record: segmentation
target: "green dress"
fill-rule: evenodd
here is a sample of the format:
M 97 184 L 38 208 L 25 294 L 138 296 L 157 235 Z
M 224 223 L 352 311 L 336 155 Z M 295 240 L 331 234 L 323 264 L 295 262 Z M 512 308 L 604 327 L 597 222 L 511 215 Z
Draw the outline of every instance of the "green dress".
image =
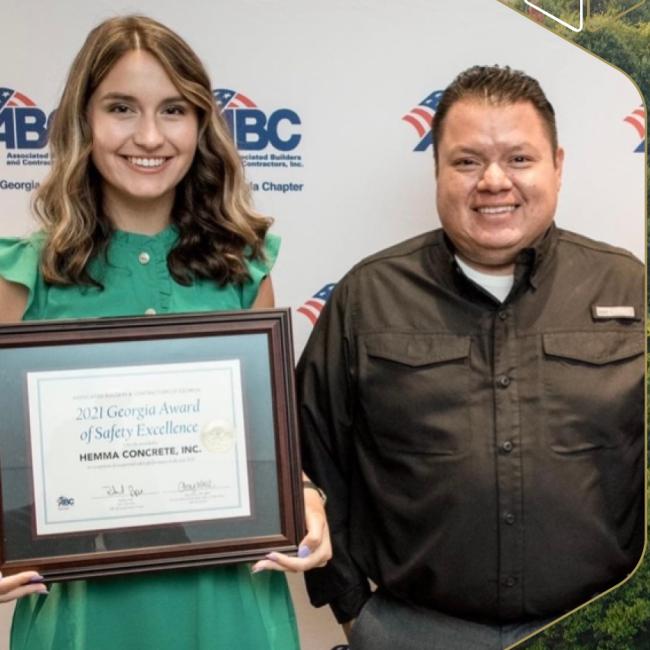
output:
M 173 571 L 52 584 L 49 595 L 24 598 L 17 603 L 11 634 L 12 650 L 241 650 L 291 650 L 299 647 L 294 614 L 284 575 L 273 571 L 252 575 L 247 564 L 224 567 Z M 37 234 L 26 240 L 0 239 L 0 276 L 29 288 L 29 298 L 24 320 L 118 316 L 248 308 L 253 304 L 262 280 L 269 272 L 277 256 L 279 238 L 267 234 L 265 245 L 266 261 L 249 261 L 250 281 L 243 286 L 229 285 L 221 288 L 212 282 L 200 280 L 189 286 L 178 285 L 169 274 L 166 262 L 167 255 L 177 236 L 172 227 L 154 236 L 115 232 L 107 252 L 107 262 L 97 259 L 91 264 L 91 274 L 105 286 L 103 291 L 93 287 L 62 287 L 45 285 L 39 271 L 39 254 L 43 238 Z

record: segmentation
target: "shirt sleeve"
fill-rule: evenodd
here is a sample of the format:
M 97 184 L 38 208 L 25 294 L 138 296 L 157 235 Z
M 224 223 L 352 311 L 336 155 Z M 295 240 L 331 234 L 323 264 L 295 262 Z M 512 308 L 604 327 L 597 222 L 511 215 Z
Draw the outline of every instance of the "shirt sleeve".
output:
M 280 237 L 271 233 L 267 233 L 265 239 L 263 249 L 264 255 L 264 259 L 248 260 L 248 269 L 251 279 L 242 286 L 242 303 L 244 308 L 250 308 L 254 302 L 258 294 L 261 282 L 269 275 L 277 259 L 281 241 Z
M 37 243 L 34 239 L 0 238 L 0 274 L 5 280 L 25 286 L 29 290 L 29 295 L 26 310 L 32 302 L 39 277 L 40 252 Z
M 300 409 L 301 443 L 304 469 L 308 476 L 325 491 L 328 497 L 326 508 L 333 546 L 333 558 L 325 567 L 308 572 L 305 576 L 308 591 L 312 604 L 317 607 L 329 603 L 338 621 L 342 623 L 355 618 L 370 595 L 368 580 L 352 557 L 349 540 L 349 481 L 353 471 L 353 431 L 355 394 L 354 339 L 351 333 L 350 321 L 352 309 L 348 299 L 349 291 L 344 280 L 337 286 L 322 313 L 308 342 L 297 368 L 298 401 Z

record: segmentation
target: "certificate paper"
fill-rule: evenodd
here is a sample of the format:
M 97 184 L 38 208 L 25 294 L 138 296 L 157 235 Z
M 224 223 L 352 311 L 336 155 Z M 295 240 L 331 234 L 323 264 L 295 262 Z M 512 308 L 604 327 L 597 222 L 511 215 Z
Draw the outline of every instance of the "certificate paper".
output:
M 210 362 L 181 363 L 27 373 L 28 402 L 37 535 L 43 535 L 249 516 L 251 512 L 249 491 L 241 377 L 239 359 Z

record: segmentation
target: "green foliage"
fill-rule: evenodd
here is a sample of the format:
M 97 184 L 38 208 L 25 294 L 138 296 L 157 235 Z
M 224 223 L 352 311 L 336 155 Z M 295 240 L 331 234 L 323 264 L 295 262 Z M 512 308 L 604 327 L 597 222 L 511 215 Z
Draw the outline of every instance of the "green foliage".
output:
M 530 641 L 517 647 L 528 650 L 547 650 L 551 649 L 582 650 L 638 650 L 648 647 L 650 628 L 650 606 L 649 573 L 648 564 L 643 564 L 630 580 L 612 594 L 603 597 L 553 626 Z
M 591 28 L 574 36 L 573 40 L 584 48 L 597 54 L 615 66 L 626 72 L 635 80 L 646 100 L 650 95 L 650 22 L 635 24 L 629 24 L 603 16 L 594 16 L 589 23 Z
M 647 0 L 640 6 L 620 16 L 638 3 L 632 0 L 591 0 L 591 12 L 586 21 L 585 27 L 581 33 L 572 32 L 551 19 L 538 14 L 521 0 L 510 0 L 505 3 L 530 17 L 535 17 L 547 27 L 566 39 L 571 40 L 621 69 L 635 79 L 646 99 L 650 96 L 650 4 Z M 579 21 L 577 9 L 579 3 L 575 0 L 537 0 L 538 5 L 570 24 L 577 25 Z

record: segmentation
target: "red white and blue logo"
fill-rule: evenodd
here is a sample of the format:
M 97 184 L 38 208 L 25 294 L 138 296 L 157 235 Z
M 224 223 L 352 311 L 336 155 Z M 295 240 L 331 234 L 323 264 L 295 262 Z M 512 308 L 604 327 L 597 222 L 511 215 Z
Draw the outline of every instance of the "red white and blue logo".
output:
M 646 116 L 644 108 L 642 104 L 640 107 L 632 111 L 629 115 L 624 118 L 624 121 L 630 124 L 636 131 L 641 139 L 641 141 L 634 151 L 638 153 L 643 153 L 645 149 L 646 123 Z
M 301 119 L 296 112 L 288 108 L 280 108 L 270 112 L 266 112 L 247 96 L 237 91 L 229 89 L 215 89 L 213 93 L 215 100 L 220 108 L 224 117 L 230 128 L 238 148 L 240 152 L 255 152 L 271 148 L 281 152 L 289 152 L 295 150 L 300 143 L 302 136 L 298 128 L 301 124 Z
M 47 144 L 47 131 L 52 115 L 48 116 L 29 96 L 21 92 L 5 87 L 0 87 L 0 143 L 7 151 L 22 150 L 32 150 L 43 149 Z
M 303 304 L 296 311 L 307 317 L 313 326 L 317 321 L 332 292 L 336 285 L 335 283 L 328 283 Z
M 302 123 L 298 114 L 290 108 L 281 108 L 271 111 L 266 111 L 259 107 L 255 101 L 241 92 L 230 89 L 217 88 L 213 90 L 214 99 L 230 129 L 244 167 L 258 169 L 262 172 L 269 172 L 272 178 L 250 180 L 251 190 L 286 194 L 304 191 L 304 183 L 288 180 L 284 174 L 286 169 L 294 172 L 303 167 L 303 157 L 297 150 L 302 138 L 300 128 Z M 277 178 L 276 172 L 280 172 L 282 177 Z
M 29 98 L 25 95 L 19 92 L 6 88 L 0 88 L 0 111 L 6 106 L 10 107 L 23 106 L 35 106 L 36 104 Z
M 256 108 L 256 104 L 251 99 L 244 95 L 235 91 L 228 89 L 215 89 L 213 93 L 215 100 L 222 111 L 228 108 L 232 109 L 243 108 Z
M 50 166 L 50 155 L 47 149 L 48 131 L 53 113 L 47 114 L 25 93 L 6 87 L 0 87 L 0 172 L 18 171 L 27 167 Z M 38 178 L 25 179 L 24 170 L 17 174 L 0 177 L 0 190 L 32 192 L 40 183 Z
M 426 97 L 416 106 L 401 118 L 416 130 L 418 138 L 418 142 L 413 151 L 425 151 L 428 147 L 432 145 L 432 136 L 431 134 L 433 118 L 439 102 L 444 90 L 436 90 Z

